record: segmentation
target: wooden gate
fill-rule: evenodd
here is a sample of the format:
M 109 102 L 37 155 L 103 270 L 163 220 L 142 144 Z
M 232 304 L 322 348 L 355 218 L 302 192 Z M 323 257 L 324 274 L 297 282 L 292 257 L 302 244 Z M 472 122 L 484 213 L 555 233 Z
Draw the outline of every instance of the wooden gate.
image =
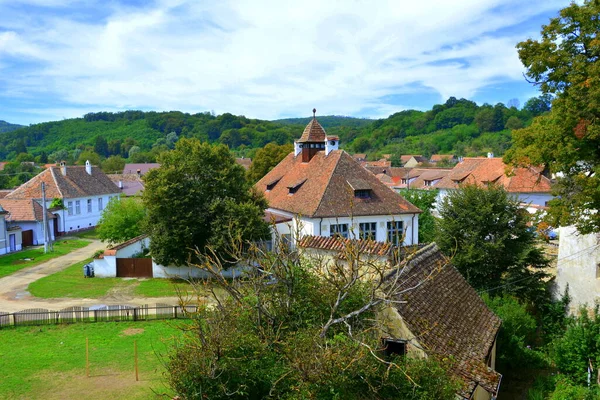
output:
M 117 258 L 116 261 L 117 273 L 117 277 L 153 277 L 152 268 L 152 258 Z
M 22 246 L 24 247 L 33 245 L 33 230 L 24 230 L 26 231 L 22 231 Z

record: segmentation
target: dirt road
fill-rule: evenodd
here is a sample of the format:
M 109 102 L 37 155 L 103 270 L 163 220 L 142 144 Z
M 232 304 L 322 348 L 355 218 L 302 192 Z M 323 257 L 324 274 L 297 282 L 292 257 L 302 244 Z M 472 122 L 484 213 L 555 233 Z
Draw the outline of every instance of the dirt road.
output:
M 89 245 L 85 247 L 35 266 L 23 269 L 0 279 L 0 311 L 9 312 L 14 312 L 32 308 L 43 308 L 51 310 L 59 310 L 67 307 L 121 304 L 138 305 L 159 303 L 178 304 L 178 298 L 171 297 L 163 298 L 140 298 L 128 293 L 110 293 L 107 297 L 96 299 L 75 299 L 71 298 L 39 299 L 32 296 L 27 290 L 29 284 L 43 277 L 53 274 L 88 258 L 98 250 L 103 249 L 107 246 L 98 240 L 94 240 Z

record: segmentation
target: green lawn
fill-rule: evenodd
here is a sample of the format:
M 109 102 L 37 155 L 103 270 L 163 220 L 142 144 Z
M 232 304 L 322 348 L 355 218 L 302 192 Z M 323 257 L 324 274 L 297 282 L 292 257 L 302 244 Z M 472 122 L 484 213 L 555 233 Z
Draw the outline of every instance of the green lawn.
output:
M 174 338 L 180 337 L 180 327 L 191 322 L 180 321 L 112 322 L 84 323 L 65 325 L 9 328 L 0 330 L 0 375 L 2 379 L 0 386 L 0 399 L 32 399 L 36 398 L 53 399 L 82 398 L 113 399 L 146 399 L 157 398 L 153 391 L 173 395 L 164 385 L 164 367 L 159 356 L 166 355 Z M 135 382 L 134 365 L 134 340 L 137 340 L 139 363 L 139 382 Z M 86 337 L 89 341 L 90 377 L 86 377 Z
M 99 240 L 101 238 L 99 238 L 97 233 L 96 228 L 92 228 L 92 229 L 84 231 L 78 233 L 70 234 L 70 236 L 74 236 L 83 239 L 95 239 Z
M 193 290 L 188 282 L 182 280 L 158 279 L 89 278 L 83 278 L 83 266 L 92 260 L 88 259 L 70 266 L 64 270 L 40 279 L 30 284 L 27 290 L 34 296 L 42 298 L 59 298 L 63 297 L 78 298 L 99 298 L 107 295 L 109 291 L 114 290 L 126 291 L 132 295 L 150 297 L 162 297 L 177 296 L 180 290 L 185 298 L 185 292 Z
M 44 251 L 43 246 L 30 249 L 1 256 L 0 257 L 0 278 L 11 274 L 23 268 L 34 266 L 49 260 L 69 253 L 74 250 L 87 246 L 91 242 L 87 240 L 74 239 L 70 240 L 60 240 L 54 243 L 54 251 L 45 254 Z

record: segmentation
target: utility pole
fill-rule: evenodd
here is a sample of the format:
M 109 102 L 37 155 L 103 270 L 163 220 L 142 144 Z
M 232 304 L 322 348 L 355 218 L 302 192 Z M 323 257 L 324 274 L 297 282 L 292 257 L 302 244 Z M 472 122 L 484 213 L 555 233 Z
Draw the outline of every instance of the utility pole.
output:
M 42 197 L 43 219 L 43 224 L 44 246 L 44 253 L 48 253 L 48 235 L 47 214 L 46 203 L 45 188 L 45 184 L 43 181 L 41 184 Z

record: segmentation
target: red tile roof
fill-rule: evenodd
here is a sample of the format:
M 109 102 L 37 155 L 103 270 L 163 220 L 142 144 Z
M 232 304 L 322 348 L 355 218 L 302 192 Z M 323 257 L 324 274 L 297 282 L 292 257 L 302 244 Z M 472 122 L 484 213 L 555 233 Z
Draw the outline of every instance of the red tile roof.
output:
M 236 158 L 236 162 L 247 170 L 249 169 L 252 163 L 252 160 L 249 158 Z
M 319 151 L 308 163 L 303 163 L 301 156 L 295 157 L 292 152 L 254 186 L 264 194 L 271 208 L 309 217 L 334 217 L 368 215 L 393 215 L 422 212 L 420 210 L 383 184 L 371 173 L 362 167 L 346 152 L 336 149 L 326 156 L 324 151 Z M 367 183 L 371 189 L 371 198 L 363 199 L 355 197 L 351 185 L 347 182 L 360 180 Z M 288 188 L 295 185 L 304 180 L 302 184 L 293 195 Z M 272 190 L 267 190 L 267 185 L 277 181 Z
M 342 252 L 350 246 L 354 246 L 358 252 L 363 253 L 380 256 L 385 256 L 390 255 L 395 248 L 395 246 L 389 242 L 380 242 L 369 240 L 354 240 L 335 236 L 331 237 L 316 236 L 306 235 L 298 242 L 298 246 L 302 248 L 309 248 Z
M 540 169 L 532 167 L 526 168 L 512 168 L 503 163 L 502 158 L 465 158 L 462 162 L 458 163 L 447 176 L 442 179 L 436 186 L 437 188 L 452 189 L 458 188 L 458 184 L 462 182 L 483 185 L 490 183 L 495 183 L 504 187 L 508 192 L 515 193 L 547 193 L 551 192 L 551 180 L 541 174 Z
M 24 222 L 35 221 L 39 222 L 43 221 L 43 208 L 38 202 L 32 199 L 15 200 L 7 199 L 0 199 L 0 206 L 10 214 L 6 216 L 7 221 L 18 222 Z M 47 211 L 47 218 L 51 219 L 56 217 L 53 214 Z
M 501 376 L 486 366 L 501 323 L 500 319 L 488 308 L 476 292 L 449 261 L 440 251 L 434 242 L 418 251 L 401 264 L 402 268 L 390 275 L 387 279 L 394 279 L 396 273 L 400 273 L 402 281 L 400 289 L 403 293 L 398 296 L 395 306 L 412 333 L 415 335 L 427 354 L 434 354 L 444 357 L 453 357 L 457 362 L 455 372 L 467 382 L 471 391 L 478 385 L 493 393 L 497 392 Z M 470 398 L 470 393 L 466 393 L 466 398 Z
M 5 197 L 8 199 L 42 199 L 41 184 L 44 181 L 46 188 L 46 199 L 59 198 L 74 198 L 98 195 L 113 194 L 121 193 L 119 189 L 108 177 L 108 176 L 97 167 L 92 167 L 92 175 L 87 173 L 84 166 L 66 166 L 67 171 L 66 175 L 62 175 L 62 167 L 51 167 L 43 171 L 27 182 L 17 188 Z
M 143 234 L 138 236 L 121 243 L 117 245 L 115 245 L 105 250 L 103 254 L 106 255 L 112 256 L 116 255 L 117 251 L 137 242 L 138 242 L 144 239 L 149 236 L 147 234 Z
M 122 188 L 120 188 L 121 192 L 127 196 L 133 196 L 140 195 L 144 188 L 144 184 L 142 178 L 137 174 L 109 174 L 108 176 L 111 180 L 118 188 L 121 183 Z
M 445 160 L 450 160 L 448 161 L 454 160 L 454 155 L 435 154 L 433 155 L 431 155 L 430 160 L 432 162 L 439 162 Z
M 301 137 L 297 142 L 324 142 L 326 139 L 326 134 L 323 128 L 314 117 L 308 124 L 305 128 Z

